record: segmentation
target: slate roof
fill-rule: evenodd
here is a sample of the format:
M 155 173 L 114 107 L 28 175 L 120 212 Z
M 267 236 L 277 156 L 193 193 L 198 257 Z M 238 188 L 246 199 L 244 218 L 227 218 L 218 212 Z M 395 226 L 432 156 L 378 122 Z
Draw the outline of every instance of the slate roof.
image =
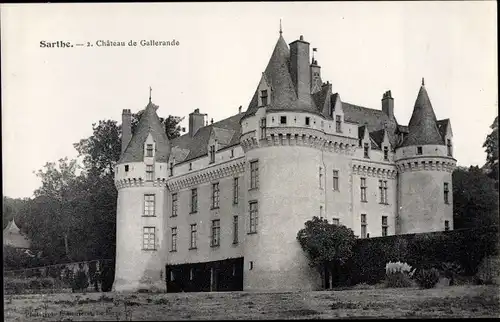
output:
M 172 148 L 187 150 L 190 151 L 182 162 L 188 161 L 208 154 L 208 144 L 213 128 L 217 132 L 215 133 L 223 136 L 223 140 L 228 143 L 224 148 L 238 145 L 241 133 L 240 119 L 246 114 L 240 113 L 206 126 L 202 127 L 196 132 L 194 136 L 190 136 L 189 133 L 183 135 L 170 141 Z M 230 140 L 228 138 L 230 133 L 232 133 Z
M 160 120 L 156 112 L 158 106 L 154 104 L 150 101 L 146 107 L 143 114 L 142 114 L 136 129 L 130 141 L 120 159 L 117 163 L 136 162 L 142 162 L 144 159 L 144 144 L 149 134 L 151 134 L 156 144 L 155 159 L 158 162 L 168 162 L 170 151 L 170 144 L 163 125 Z
M 436 117 L 426 90 L 424 85 L 422 85 L 419 91 L 408 127 L 410 131 L 403 141 L 400 147 L 423 145 L 444 145 L 444 140 L 438 128 Z
M 383 142 L 384 136 L 384 129 L 379 129 L 381 130 L 374 131 L 368 134 L 370 135 L 370 136 L 378 146 L 379 147 L 381 147 Z

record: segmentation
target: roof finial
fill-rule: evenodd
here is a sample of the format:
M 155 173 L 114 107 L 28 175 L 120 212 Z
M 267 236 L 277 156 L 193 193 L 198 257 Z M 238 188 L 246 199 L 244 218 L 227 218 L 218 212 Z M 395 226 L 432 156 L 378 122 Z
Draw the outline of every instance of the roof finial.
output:
M 282 34 L 282 28 L 281 17 L 280 20 L 280 27 L 279 32 L 281 36 Z
M 422 86 L 425 86 L 424 77 L 422 77 Z
M 149 86 L 149 101 L 151 104 L 151 94 L 152 90 L 151 86 Z

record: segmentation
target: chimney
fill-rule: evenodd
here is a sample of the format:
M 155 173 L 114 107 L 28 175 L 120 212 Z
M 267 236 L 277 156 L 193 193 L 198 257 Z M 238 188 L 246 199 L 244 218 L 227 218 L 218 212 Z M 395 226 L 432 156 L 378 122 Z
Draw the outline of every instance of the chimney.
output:
M 391 90 L 387 91 L 383 94 L 382 103 L 382 111 L 391 118 L 395 117 L 394 116 L 394 100 L 391 95 Z
M 123 109 L 122 116 L 122 140 L 121 153 L 123 154 L 129 143 L 132 137 L 131 125 L 131 121 L 132 117 L 130 109 Z
M 189 116 L 189 134 L 191 137 L 195 135 L 198 130 L 204 125 L 204 114 L 199 113 L 199 109 L 195 109 L 194 112 L 190 113 Z
M 292 78 L 299 100 L 303 100 L 307 101 L 310 97 L 311 89 L 311 74 L 310 70 L 309 47 L 309 43 L 303 40 L 303 36 L 301 35 L 299 40 L 290 43 L 290 70 Z

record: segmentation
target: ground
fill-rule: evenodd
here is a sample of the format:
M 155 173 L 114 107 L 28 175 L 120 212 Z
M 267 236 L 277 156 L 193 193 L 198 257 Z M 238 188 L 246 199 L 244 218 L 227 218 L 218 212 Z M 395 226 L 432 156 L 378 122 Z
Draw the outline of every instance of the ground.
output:
M 238 319 L 318 319 L 341 318 L 369 318 L 448 317 L 452 318 L 481 317 L 500 317 L 499 287 L 494 285 L 482 286 L 466 285 L 422 290 L 417 288 L 397 289 L 366 289 L 335 291 L 273 293 L 229 292 L 216 293 L 136 294 L 103 293 L 6 295 L 4 299 L 4 313 L 5 321 L 28 321 L 121 320 L 178 320 L 201 319 L 227 320 Z

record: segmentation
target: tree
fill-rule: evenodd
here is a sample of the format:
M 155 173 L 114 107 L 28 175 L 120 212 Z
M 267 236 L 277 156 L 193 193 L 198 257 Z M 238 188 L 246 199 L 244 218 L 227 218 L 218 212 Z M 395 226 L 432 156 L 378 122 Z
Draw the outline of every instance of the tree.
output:
M 472 166 L 468 169 L 461 167 L 455 169 L 452 175 L 453 189 L 454 229 L 465 228 L 470 228 L 493 225 L 498 225 L 499 221 L 498 202 L 498 192 L 495 188 L 495 181 L 487 176 L 484 172 L 476 166 Z
M 483 145 L 484 148 L 486 148 L 487 157 L 487 161 L 485 167 L 488 173 L 488 176 L 496 181 L 496 187 L 498 191 L 498 187 L 499 170 L 498 163 L 498 116 L 496 116 L 493 123 L 490 127 L 492 131 L 487 137 Z
M 166 119 L 162 117 L 159 117 L 161 123 L 164 125 L 167 136 L 170 140 L 180 136 L 181 130 L 182 130 L 179 124 L 184 118 L 182 118 L 175 116 L 169 115 Z M 139 121 L 142 114 L 143 114 L 144 110 L 142 110 L 137 113 L 132 115 L 132 120 L 131 125 L 132 133 L 134 133 Z
M 353 231 L 347 227 L 333 224 L 324 219 L 315 216 L 305 223 L 305 227 L 298 232 L 297 239 L 299 243 L 309 259 L 309 265 L 318 269 L 322 274 L 328 271 L 331 277 L 332 269 L 345 265 L 353 254 L 352 249 L 355 243 L 355 237 Z

